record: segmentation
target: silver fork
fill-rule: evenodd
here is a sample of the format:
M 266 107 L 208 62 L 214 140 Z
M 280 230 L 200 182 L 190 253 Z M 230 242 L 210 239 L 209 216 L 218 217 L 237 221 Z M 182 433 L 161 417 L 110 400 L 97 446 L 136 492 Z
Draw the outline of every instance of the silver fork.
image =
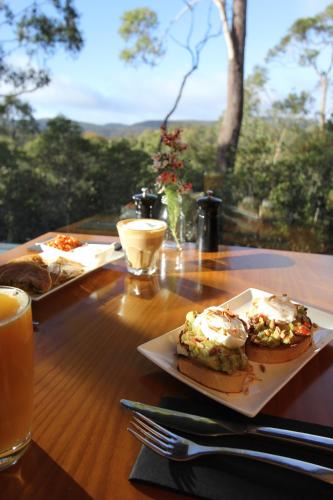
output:
M 220 454 L 231 456 L 238 456 L 275 465 L 297 472 L 307 475 L 328 483 L 333 485 L 333 469 L 296 459 L 254 450 L 225 447 L 205 446 L 201 445 L 171 432 L 137 411 L 133 411 L 133 418 L 127 430 L 135 436 L 140 441 L 155 452 L 162 456 L 172 460 L 181 461 L 191 460 L 201 455 Z

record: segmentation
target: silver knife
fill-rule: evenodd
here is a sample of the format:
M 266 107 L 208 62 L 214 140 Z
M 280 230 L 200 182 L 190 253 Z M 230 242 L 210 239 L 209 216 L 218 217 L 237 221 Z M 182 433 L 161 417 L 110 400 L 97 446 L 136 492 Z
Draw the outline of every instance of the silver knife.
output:
M 189 434 L 205 436 L 226 436 L 247 434 L 257 436 L 267 437 L 290 442 L 291 443 L 309 446 L 325 451 L 333 452 L 333 439 L 327 437 L 278 428 L 230 421 L 218 419 L 213 419 L 158 407 L 123 399 L 120 402 L 122 406 L 133 411 L 138 411 L 160 424 Z

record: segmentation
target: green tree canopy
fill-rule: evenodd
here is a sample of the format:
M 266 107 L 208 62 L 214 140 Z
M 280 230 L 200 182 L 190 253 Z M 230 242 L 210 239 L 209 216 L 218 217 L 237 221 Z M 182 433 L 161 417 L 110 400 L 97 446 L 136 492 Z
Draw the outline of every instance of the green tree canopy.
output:
M 100 148 L 98 158 L 92 173 L 92 179 L 95 190 L 95 195 L 93 201 L 94 210 L 99 213 L 111 212 L 115 213 L 119 212 L 121 206 L 131 202 L 133 194 L 139 191 L 141 187 L 152 185 L 155 174 L 150 171 L 151 158 L 146 152 L 135 147 L 134 142 L 127 139 L 116 139 Z
M 133 43 L 120 52 L 121 59 L 128 63 L 135 64 L 141 62 L 151 65 L 155 65 L 158 58 L 162 56 L 164 52 L 161 41 L 155 34 L 159 25 L 156 13 L 150 9 L 144 7 L 124 12 L 121 20 L 122 23 L 119 29 L 119 33 L 126 43 Z
M 50 77 L 46 59 L 52 55 L 57 48 L 63 48 L 67 51 L 74 54 L 80 51 L 83 45 L 83 38 L 78 26 L 79 20 L 79 15 L 74 6 L 74 0 L 35 0 L 28 3 L 23 9 L 15 8 L 15 2 L 4 0 L 0 2 L 0 22 L 2 29 L 2 40 L 0 40 L 0 83 L 2 87 L 0 98 L 8 95 L 16 96 L 25 92 L 29 92 L 49 83 Z M 13 54 L 18 54 L 27 61 L 24 65 L 16 65 L 12 58 Z
M 96 156 L 96 146 L 82 136 L 82 130 L 76 123 L 60 116 L 49 121 L 44 131 L 33 141 L 27 144 L 26 151 L 29 156 L 33 160 L 34 170 L 40 172 L 43 177 L 47 179 L 49 190 L 48 196 L 45 202 L 51 220 L 57 220 L 57 226 L 64 225 L 88 214 L 89 212 L 90 200 L 94 192 L 91 176 L 91 172 Z M 61 203 L 58 202 L 61 196 Z
M 22 101 L 15 97 L 7 96 L 0 103 L 0 133 L 11 138 L 15 145 L 21 145 L 29 139 L 38 131 L 38 125 L 33 115 L 33 111 L 31 107 L 28 103 Z
M 330 81 L 330 74 L 333 67 L 333 3 L 330 3 L 324 11 L 315 16 L 297 19 L 289 29 L 287 33 L 276 46 L 268 51 L 267 60 L 271 60 L 279 56 L 291 55 L 296 58 L 299 65 L 312 68 L 318 76 L 321 92 L 320 113 L 319 111 L 321 128 L 324 127 L 326 116 L 327 94 Z

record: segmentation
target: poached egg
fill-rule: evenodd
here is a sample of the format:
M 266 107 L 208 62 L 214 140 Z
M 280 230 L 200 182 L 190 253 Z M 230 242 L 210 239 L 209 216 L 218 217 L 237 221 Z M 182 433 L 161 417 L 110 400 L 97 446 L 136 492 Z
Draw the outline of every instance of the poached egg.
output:
M 291 302 L 287 295 L 275 296 L 277 295 L 273 295 L 266 297 L 259 297 L 253 300 L 251 309 L 248 314 L 249 318 L 261 314 L 267 316 L 271 320 L 290 323 L 294 321 L 296 317 L 297 313 L 297 305 Z
M 208 339 L 223 345 L 225 348 L 234 349 L 244 346 L 246 340 L 248 335 L 244 325 L 237 315 L 226 309 L 214 306 L 206 309 L 195 318 L 193 325 L 195 328 L 199 328 Z

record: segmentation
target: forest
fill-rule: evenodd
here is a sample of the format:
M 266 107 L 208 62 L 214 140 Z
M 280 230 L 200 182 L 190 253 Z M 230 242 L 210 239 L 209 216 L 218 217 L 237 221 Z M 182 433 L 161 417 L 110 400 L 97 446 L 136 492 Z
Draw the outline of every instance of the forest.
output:
M 315 116 L 313 97 L 304 91 L 291 91 L 284 99 L 264 101 L 263 96 L 270 94 L 269 66 L 254 67 L 251 74 L 244 80 L 242 121 L 236 154 L 233 158 L 232 168 L 217 169 L 217 146 L 224 115 L 213 125 L 192 125 L 184 128 L 183 137 L 188 146 L 186 153 L 186 179 L 193 184 L 192 192 L 185 194 L 189 227 L 195 225 L 194 209 L 195 201 L 208 188 L 213 188 L 216 195 L 222 198 L 221 219 L 221 243 L 228 243 L 324 253 L 333 253 L 333 122 L 324 106 Z M 31 108 L 21 97 L 22 92 L 8 93 L 2 100 L 0 107 L 0 241 L 21 243 L 43 233 L 95 214 L 109 214 L 119 218 L 122 207 L 130 203 L 133 195 L 144 186 L 154 192 L 156 174 L 152 167 L 152 156 L 159 147 L 159 131 L 148 130 L 136 135 L 108 139 L 93 133 L 83 133 L 78 124 L 61 115 L 49 120 L 45 128 L 39 129 Z M 269 57 L 283 55 L 292 37 L 301 42 L 300 64 L 319 64 L 319 54 L 308 50 L 308 32 L 311 27 L 294 24 L 294 29 L 270 52 Z M 12 78 L 14 87 L 34 81 L 37 87 L 45 84 L 47 76 L 26 74 L 17 82 Z M 330 10 L 325 11 L 325 26 L 321 20 L 328 46 L 332 48 L 332 5 Z M 68 50 L 79 50 L 81 41 L 77 31 L 61 35 L 73 41 Z M 329 68 L 326 72 L 326 92 L 329 87 Z M 196 236 L 189 230 L 189 241 Z M 325 72 L 321 70 L 321 83 Z M 296 39 L 301 32 L 303 39 Z
M 3 129 L 0 144 L 1 163 L 0 200 L 1 219 L 0 240 L 10 242 L 23 242 L 42 233 L 95 214 L 109 214 L 120 215 L 121 206 L 128 204 L 141 187 L 148 186 L 153 191 L 156 174 L 152 169 L 152 156 L 158 144 L 159 131 L 146 131 L 136 136 L 109 140 L 92 134 L 84 134 L 76 123 L 60 116 L 51 120 L 42 132 L 34 131 L 33 122 L 25 120 L 13 130 L 7 120 L 7 129 Z M 214 184 L 215 193 L 222 198 L 222 216 L 235 244 L 248 244 L 329 253 L 333 252 L 333 176 L 332 172 L 333 150 L 333 127 L 330 120 L 323 130 L 309 120 L 291 115 L 276 105 L 263 117 L 249 100 L 248 99 L 235 168 Z M 214 178 L 215 147 L 218 124 L 214 126 L 192 126 L 183 131 L 184 140 L 188 145 L 186 156 L 186 178 L 193 183 L 193 193 L 202 193 L 210 178 Z M 255 240 L 251 230 L 238 235 L 232 218 L 237 208 L 247 215 L 261 214 L 259 220 L 265 221 L 269 228 L 261 241 Z M 280 140 L 284 133 L 288 139 Z M 300 230 L 305 236 L 299 239 Z M 297 96 L 289 96 L 290 101 Z

